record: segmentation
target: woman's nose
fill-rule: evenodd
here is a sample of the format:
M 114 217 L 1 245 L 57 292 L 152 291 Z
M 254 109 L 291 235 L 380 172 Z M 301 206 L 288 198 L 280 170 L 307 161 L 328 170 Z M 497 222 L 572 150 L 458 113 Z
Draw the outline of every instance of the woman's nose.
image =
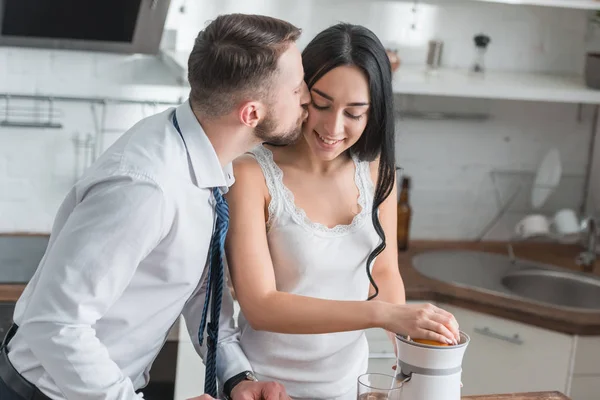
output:
M 327 117 L 327 121 L 324 125 L 327 133 L 333 137 L 337 137 L 342 135 L 344 131 L 344 123 L 343 116 L 338 112 L 332 110 Z

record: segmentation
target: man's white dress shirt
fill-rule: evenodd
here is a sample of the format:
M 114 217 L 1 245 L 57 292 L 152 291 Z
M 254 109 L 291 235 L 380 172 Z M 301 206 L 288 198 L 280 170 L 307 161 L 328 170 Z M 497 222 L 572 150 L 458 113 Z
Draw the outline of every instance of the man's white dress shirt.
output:
M 219 186 L 224 193 L 234 181 L 231 163 L 223 169 L 211 144 L 186 101 L 180 106 L 144 119 L 129 130 L 99 158 L 73 187 L 58 210 L 47 250 L 36 272 L 17 303 L 14 318 L 19 330 L 9 345 L 9 359 L 22 375 L 52 399 L 95 400 L 122 400 L 139 399 L 135 391 L 147 385 L 151 365 L 165 341 L 169 330 L 182 312 L 193 343 L 203 358 L 207 348 L 199 348 L 197 334 L 206 292 L 204 287 L 207 255 L 215 218 L 211 188 Z M 218 375 L 222 382 L 234 375 L 251 368 L 238 343 L 238 334 L 232 325 L 233 303 L 229 290 L 224 290 L 218 353 Z M 183 140 L 171 123 L 174 110 L 191 157 L 189 163 Z

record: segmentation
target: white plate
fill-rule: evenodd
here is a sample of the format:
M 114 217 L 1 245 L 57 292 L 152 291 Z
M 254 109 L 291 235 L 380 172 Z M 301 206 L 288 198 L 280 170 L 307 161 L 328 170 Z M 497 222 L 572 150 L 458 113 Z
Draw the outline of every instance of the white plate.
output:
M 562 168 L 559 151 L 556 149 L 551 149 L 545 156 L 538 168 L 532 189 L 531 198 L 532 207 L 536 209 L 540 208 L 546 201 L 550 195 L 556 188 L 561 178 L 562 172 Z

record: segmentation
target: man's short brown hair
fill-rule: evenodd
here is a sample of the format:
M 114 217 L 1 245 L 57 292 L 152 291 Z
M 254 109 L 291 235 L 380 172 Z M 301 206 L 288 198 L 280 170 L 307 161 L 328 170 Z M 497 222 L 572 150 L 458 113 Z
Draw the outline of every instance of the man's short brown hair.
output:
M 279 19 L 260 15 L 228 14 L 219 16 L 198 34 L 188 61 L 188 78 L 191 88 L 190 98 L 194 109 L 208 116 L 220 116 L 228 113 L 245 97 L 251 95 L 266 96 L 269 89 L 268 85 L 277 71 L 277 64 L 279 57 L 287 48 L 289 44 L 296 41 L 302 30 L 287 22 Z

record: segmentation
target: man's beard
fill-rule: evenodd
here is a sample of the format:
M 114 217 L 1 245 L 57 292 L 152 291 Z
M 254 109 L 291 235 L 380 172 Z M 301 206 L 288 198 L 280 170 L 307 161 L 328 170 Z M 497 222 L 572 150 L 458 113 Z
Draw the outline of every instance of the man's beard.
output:
M 278 132 L 275 121 L 270 112 L 265 118 L 255 129 L 255 136 L 262 141 L 262 142 L 280 146 L 288 145 L 293 143 L 300 137 L 302 130 L 302 124 L 307 114 L 302 114 L 294 125 L 294 126 L 282 132 Z

